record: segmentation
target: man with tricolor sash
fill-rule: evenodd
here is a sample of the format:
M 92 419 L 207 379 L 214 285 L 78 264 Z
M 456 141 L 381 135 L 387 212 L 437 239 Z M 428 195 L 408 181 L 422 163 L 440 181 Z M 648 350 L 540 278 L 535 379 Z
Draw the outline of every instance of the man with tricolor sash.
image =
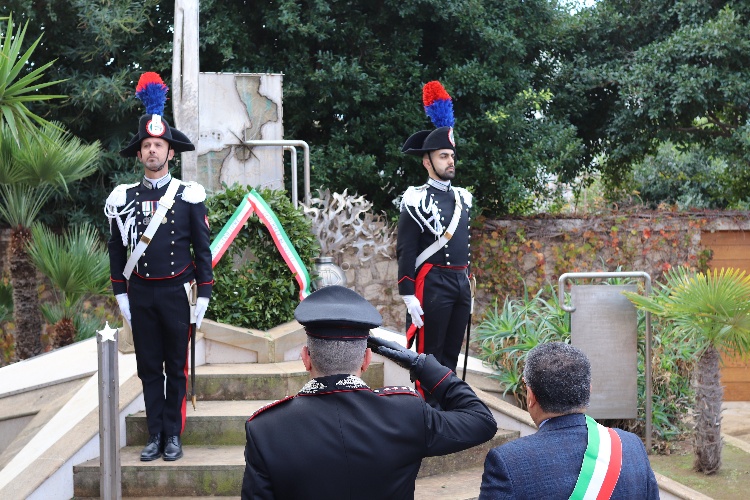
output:
M 479 500 L 510 499 L 620 499 L 659 499 L 659 489 L 644 446 L 639 437 L 629 432 L 602 426 L 584 413 L 589 403 L 591 384 L 591 370 L 589 361 L 584 353 L 571 345 L 559 342 L 539 344 L 528 353 L 523 374 L 527 389 L 527 404 L 529 413 L 539 429 L 536 433 L 510 442 L 491 450 L 486 457 Z
M 112 287 L 124 320 L 132 329 L 138 375 L 142 382 L 149 439 L 140 456 L 141 461 L 151 461 L 161 457 L 169 462 L 183 457 L 181 437 L 185 425 L 189 342 L 207 310 L 213 283 L 208 221 L 204 202 L 206 195 L 204 188 L 195 182 L 183 182 L 171 176 L 168 164 L 175 154 L 196 149 L 187 136 L 169 125 L 163 115 L 168 89 L 158 74 L 149 71 L 142 75 L 136 88 L 136 95 L 146 107 L 146 114 L 140 117 L 138 131 L 119 155 L 138 159 L 145 174 L 138 183 L 117 185 L 105 202 L 105 213 L 109 219 L 111 234 L 108 244 Z
M 407 346 L 416 345 L 417 352 L 431 354 L 443 365 L 455 370 L 471 311 L 471 293 L 469 281 L 470 247 L 469 225 L 472 196 L 467 190 L 451 185 L 456 173 L 456 147 L 453 132 L 454 121 L 451 98 L 438 81 L 427 82 L 423 89 L 423 102 L 425 111 L 437 128 L 418 132 L 409 137 L 402 147 L 403 153 L 420 157 L 422 166 L 427 170 L 428 178 L 424 186 L 410 186 L 402 195 L 397 242 L 398 274 L 398 290 L 407 308 Z M 417 389 L 432 403 L 428 395 L 417 384 Z

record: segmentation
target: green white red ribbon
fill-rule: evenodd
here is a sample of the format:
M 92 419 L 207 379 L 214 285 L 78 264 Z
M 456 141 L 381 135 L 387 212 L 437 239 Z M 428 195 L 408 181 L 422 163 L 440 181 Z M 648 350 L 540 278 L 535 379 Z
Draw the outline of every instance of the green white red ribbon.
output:
M 622 463 L 622 444 L 620 438 L 614 430 L 600 425 L 592 418 L 587 415 L 586 420 L 588 435 L 588 443 L 585 451 L 580 473 L 570 500 L 606 500 L 610 499 L 620 474 Z
M 269 231 L 284 260 L 294 275 L 300 287 L 300 301 L 310 294 L 311 281 L 306 267 L 296 251 L 274 212 L 257 191 L 253 188 L 242 201 L 210 246 L 212 257 L 212 266 L 216 265 L 251 215 L 255 212 L 261 221 Z

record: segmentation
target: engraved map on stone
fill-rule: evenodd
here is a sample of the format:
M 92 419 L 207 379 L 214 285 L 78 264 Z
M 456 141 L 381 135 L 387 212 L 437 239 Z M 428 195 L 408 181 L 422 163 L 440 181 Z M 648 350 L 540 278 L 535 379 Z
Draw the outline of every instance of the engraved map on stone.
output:
M 200 136 L 197 146 L 197 182 L 203 184 L 210 193 L 220 191 L 222 182 L 230 186 L 235 183 L 256 187 L 283 188 L 283 149 L 277 146 L 249 148 L 243 145 L 243 141 L 260 139 L 273 140 L 283 139 L 282 107 L 281 103 L 282 87 L 282 74 L 239 74 L 201 73 L 199 78 Z

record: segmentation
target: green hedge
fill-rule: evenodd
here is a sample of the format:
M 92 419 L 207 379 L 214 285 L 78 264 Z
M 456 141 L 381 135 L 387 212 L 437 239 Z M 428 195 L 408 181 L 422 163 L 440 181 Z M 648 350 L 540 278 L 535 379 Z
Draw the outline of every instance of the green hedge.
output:
M 251 215 L 227 251 L 214 269 L 214 284 L 212 297 L 206 317 L 217 321 L 242 327 L 266 330 L 293 319 L 293 312 L 299 301 L 299 285 L 277 249 L 271 235 L 256 215 Z M 319 245 L 311 230 L 311 223 L 300 210 L 295 209 L 286 191 L 263 189 L 258 191 L 274 212 L 312 277 L 313 259 L 318 256 Z M 251 188 L 235 185 L 209 198 L 207 204 L 212 242 Z

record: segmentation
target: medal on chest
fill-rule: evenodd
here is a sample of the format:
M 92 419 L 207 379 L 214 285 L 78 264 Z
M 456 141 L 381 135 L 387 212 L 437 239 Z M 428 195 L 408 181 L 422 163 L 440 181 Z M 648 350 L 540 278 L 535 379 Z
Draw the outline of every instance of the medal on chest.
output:
M 142 201 L 141 204 L 141 211 L 144 217 L 142 222 L 146 225 L 149 225 L 159 206 L 159 201 Z M 160 223 L 165 224 L 167 220 L 165 216 Z

